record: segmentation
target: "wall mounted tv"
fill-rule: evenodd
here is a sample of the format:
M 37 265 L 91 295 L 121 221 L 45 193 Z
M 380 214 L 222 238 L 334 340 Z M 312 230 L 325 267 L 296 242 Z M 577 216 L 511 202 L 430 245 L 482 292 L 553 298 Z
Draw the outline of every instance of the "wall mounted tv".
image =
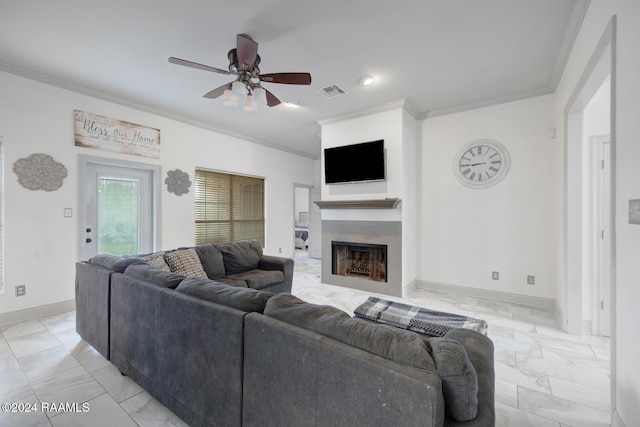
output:
M 335 184 L 380 181 L 385 180 L 384 140 L 379 140 L 368 142 L 329 148 L 324 149 L 325 184 Z

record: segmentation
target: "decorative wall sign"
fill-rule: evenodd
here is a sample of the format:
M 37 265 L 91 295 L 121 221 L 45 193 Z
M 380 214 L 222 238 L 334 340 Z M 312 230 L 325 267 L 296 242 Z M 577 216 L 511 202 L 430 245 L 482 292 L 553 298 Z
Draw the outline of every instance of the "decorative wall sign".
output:
M 41 190 L 49 192 L 55 191 L 61 187 L 64 179 L 67 175 L 67 170 L 64 165 L 54 160 L 51 156 L 41 153 L 37 153 L 25 158 L 18 159 L 13 166 L 13 170 L 18 177 L 19 184 L 28 189 L 36 191 Z
M 166 172 L 168 176 L 165 179 L 165 183 L 169 192 L 180 196 L 183 194 L 187 194 L 192 183 L 191 184 L 190 178 L 188 173 L 184 172 L 179 169 L 174 169 L 176 170 Z
M 75 146 L 94 148 L 103 150 L 153 158 L 160 158 L 160 131 L 156 129 L 77 110 L 75 110 Z

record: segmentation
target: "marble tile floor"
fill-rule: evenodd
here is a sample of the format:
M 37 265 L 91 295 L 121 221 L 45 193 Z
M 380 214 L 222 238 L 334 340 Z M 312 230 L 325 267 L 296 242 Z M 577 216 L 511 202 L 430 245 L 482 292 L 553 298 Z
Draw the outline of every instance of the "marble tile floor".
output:
M 405 299 L 382 296 L 389 299 L 401 300 L 414 305 L 481 318 L 489 322 L 489 335 L 495 345 L 497 426 L 553 426 L 557 427 L 609 426 L 609 344 L 607 339 L 590 336 L 569 336 L 560 331 L 552 313 L 529 307 L 441 292 L 418 290 Z M 86 426 L 187 426 L 181 420 L 127 377 L 121 376 L 117 369 L 75 333 L 75 313 L 71 311 L 59 314 L 7 325 L 0 325 L 0 402 L 27 403 L 38 408 L 37 412 L 17 414 L 0 411 L 0 427 L 51 426 L 57 427 Z M 320 260 L 296 256 L 293 293 L 309 302 L 333 305 L 350 313 L 372 293 L 320 284 Z M 67 411 L 54 408 L 42 413 L 42 403 L 77 402 L 77 411 Z

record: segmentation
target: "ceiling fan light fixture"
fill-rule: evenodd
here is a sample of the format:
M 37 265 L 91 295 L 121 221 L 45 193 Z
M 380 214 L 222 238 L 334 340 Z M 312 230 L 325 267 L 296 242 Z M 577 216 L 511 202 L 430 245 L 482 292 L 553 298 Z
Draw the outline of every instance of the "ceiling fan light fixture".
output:
M 247 94 L 247 89 L 245 83 L 241 81 L 236 81 L 232 83 L 232 93 L 240 100 L 244 99 Z
M 224 96 L 223 105 L 230 107 L 236 107 L 237 105 L 237 100 L 231 89 L 226 89 L 224 92 Z
M 257 106 L 255 102 L 254 101 L 254 96 L 250 94 L 245 98 L 245 103 L 244 110 L 249 112 L 253 112 L 257 110 Z
M 266 90 L 260 87 L 258 87 L 254 89 L 253 94 L 253 99 L 256 104 L 259 105 L 263 106 L 267 104 L 266 91 Z
M 372 75 L 366 75 L 361 77 L 360 77 L 358 81 L 360 86 L 369 86 L 375 83 L 376 81 L 376 77 Z

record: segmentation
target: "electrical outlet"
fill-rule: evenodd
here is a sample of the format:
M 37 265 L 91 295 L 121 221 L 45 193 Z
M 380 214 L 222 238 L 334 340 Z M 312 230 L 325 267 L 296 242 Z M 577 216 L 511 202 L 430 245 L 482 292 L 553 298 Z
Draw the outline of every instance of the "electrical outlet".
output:
M 495 280 L 499 280 L 499 272 L 497 271 L 493 271 L 492 274 L 492 279 Z
M 527 275 L 527 284 L 531 285 L 535 285 L 535 276 L 533 275 Z
M 279 249 L 279 253 L 282 253 L 282 249 L 281 246 Z
M 15 295 L 16 297 L 25 296 L 26 294 L 26 285 L 19 285 L 15 287 Z

